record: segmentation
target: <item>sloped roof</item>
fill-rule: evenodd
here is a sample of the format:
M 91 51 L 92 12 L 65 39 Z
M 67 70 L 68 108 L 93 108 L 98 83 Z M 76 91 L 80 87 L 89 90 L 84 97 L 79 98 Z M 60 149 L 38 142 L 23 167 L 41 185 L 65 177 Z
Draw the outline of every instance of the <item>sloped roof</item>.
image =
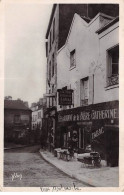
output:
M 93 19 L 88 18 L 90 17 L 82 16 L 80 14 L 80 17 L 86 21 L 88 23 Z
M 119 16 L 118 16 L 111 21 L 96 31 L 96 33 L 100 34 L 101 33 L 114 24 L 119 21 Z
M 14 109 L 27 110 L 32 111 L 27 107 L 26 107 L 24 103 L 22 102 L 24 101 L 18 100 L 4 100 L 4 109 Z

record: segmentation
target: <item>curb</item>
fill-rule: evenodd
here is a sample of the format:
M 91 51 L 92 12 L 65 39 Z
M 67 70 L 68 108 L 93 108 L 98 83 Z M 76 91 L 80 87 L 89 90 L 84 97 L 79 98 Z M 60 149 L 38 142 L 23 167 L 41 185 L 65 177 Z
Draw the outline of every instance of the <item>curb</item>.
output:
M 90 186 L 91 187 L 105 187 L 101 185 L 96 182 L 89 181 L 89 179 L 83 178 L 78 175 L 79 174 L 74 174 L 71 172 L 65 169 L 57 163 L 54 162 L 45 156 L 41 150 L 39 152 L 44 160 L 51 164 L 57 168 L 61 171 L 63 172 L 72 178 L 79 180 L 79 181 L 84 183 Z

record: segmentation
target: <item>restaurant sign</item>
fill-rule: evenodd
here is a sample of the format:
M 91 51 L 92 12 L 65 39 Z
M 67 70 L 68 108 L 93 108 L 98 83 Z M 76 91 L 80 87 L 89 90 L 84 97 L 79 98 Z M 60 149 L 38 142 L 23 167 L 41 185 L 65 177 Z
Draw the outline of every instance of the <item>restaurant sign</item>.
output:
M 104 130 L 102 126 L 101 128 L 97 129 L 96 131 L 92 133 L 92 139 L 96 139 L 95 138 L 100 136 L 100 135 L 104 134 Z
M 63 89 L 58 89 L 58 97 L 59 105 L 72 105 L 72 96 L 73 90 L 71 89 L 69 90 L 65 89 L 67 90 Z
M 95 108 L 96 107 L 92 108 L 91 106 L 91 110 L 90 108 L 88 112 L 87 110 L 85 111 L 82 107 L 82 111 L 81 109 L 79 110 L 75 110 L 77 111 L 71 110 L 70 114 L 69 112 L 64 112 L 64 113 L 62 112 L 58 113 L 58 122 L 62 122 L 75 121 L 89 121 L 94 120 L 111 119 L 115 119 L 119 118 L 119 112 L 118 107 L 113 108 L 103 109 L 100 110 L 100 107 L 97 111 L 97 107 Z M 104 108 L 103 105 L 102 107 Z

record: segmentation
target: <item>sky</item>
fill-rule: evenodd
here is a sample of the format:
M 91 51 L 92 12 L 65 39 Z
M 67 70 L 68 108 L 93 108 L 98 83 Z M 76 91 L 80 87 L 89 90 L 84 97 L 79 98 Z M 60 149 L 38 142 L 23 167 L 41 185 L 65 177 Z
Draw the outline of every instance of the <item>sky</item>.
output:
M 4 76 L 5 80 L 4 85 L 4 96 L 12 96 L 12 99 L 20 98 L 24 101 L 28 101 L 29 105 L 34 102 L 36 102 L 41 98 L 42 98 L 44 93 L 46 93 L 46 64 L 45 41 L 45 37 L 52 8 L 52 4 L 20 3 L 7 3 L 5 6 L 5 57 Z

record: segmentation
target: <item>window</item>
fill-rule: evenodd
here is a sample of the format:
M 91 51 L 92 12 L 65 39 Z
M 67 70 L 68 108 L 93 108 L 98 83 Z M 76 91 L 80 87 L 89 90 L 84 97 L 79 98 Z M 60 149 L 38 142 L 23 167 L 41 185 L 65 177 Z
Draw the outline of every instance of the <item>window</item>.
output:
M 48 42 L 46 42 L 46 58 L 48 55 Z
M 52 78 L 54 75 L 54 53 L 52 56 Z
M 89 86 L 88 77 L 87 77 L 81 80 L 80 92 L 81 98 L 81 106 L 83 106 L 88 105 L 89 91 Z
M 20 115 L 15 115 L 14 118 L 14 123 L 18 124 L 19 122 L 20 124 Z
M 54 97 L 52 97 L 52 106 L 54 106 Z
M 52 93 L 54 93 L 54 85 L 52 85 Z
M 67 133 L 64 133 L 64 142 L 63 146 L 66 147 L 67 147 L 67 143 L 68 137 Z
M 49 80 L 51 80 L 51 62 L 50 60 L 49 67 Z
M 70 52 L 70 68 L 72 68 L 76 66 L 76 61 L 75 48 L 74 50 Z
M 55 36 L 55 20 L 54 18 L 53 25 L 53 38 L 52 42 L 54 42 Z
M 80 127 L 79 132 L 79 148 L 84 148 L 84 127 L 82 130 Z
M 50 35 L 49 44 L 49 52 L 51 49 L 51 33 L 50 31 Z
M 38 112 L 38 119 L 42 118 L 41 117 L 41 112 Z
M 113 48 L 109 50 L 108 51 L 108 65 L 107 63 L 108 67 L 108 75 L 107 82 L 108 86 L 111 86 L 119 83 L 119 75 L 118 77 L 119 73 L 119 46 L 120 45 L 116 46 Z
M 52 98 L 51 96 L 50 99 L 50 107 L 52 107 L 52 102 L 53 104 Z

